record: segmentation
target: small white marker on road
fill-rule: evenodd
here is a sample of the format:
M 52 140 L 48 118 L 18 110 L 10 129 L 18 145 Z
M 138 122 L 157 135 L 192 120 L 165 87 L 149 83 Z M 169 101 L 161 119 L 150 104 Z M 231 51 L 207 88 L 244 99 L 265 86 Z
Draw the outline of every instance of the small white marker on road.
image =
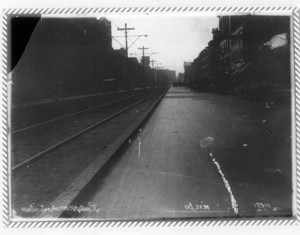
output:
M 201 149 L 202 148 L 206 148 L 210 146 L 214 141 L 214 138 L 212 137 L 207 137 L 203 139 L 202 139 L 199 141 Z
M 141 144 L 141 140 L 139 136 L 138 140 L 139 138 L 139 142 L 138 153 L 138 160 L 140 157 L 140 152 Z

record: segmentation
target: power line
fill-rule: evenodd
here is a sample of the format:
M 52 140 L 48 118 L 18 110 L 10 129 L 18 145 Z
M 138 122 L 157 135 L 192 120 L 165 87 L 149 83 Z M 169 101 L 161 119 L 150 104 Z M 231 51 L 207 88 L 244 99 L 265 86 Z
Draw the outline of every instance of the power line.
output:
M 125 33 L 125 42 L 126 58 L 126 64 L 125 75 L 125 79 L 127 82 L 127 89 L 129 92 L 129 83 L 128 68 L 128 46 L 127 37 L 128 31 L 133 30 L 135 29 L 133 28 L 129 28 L 127 27 L 127 23 L 125 23 L 125 27 L 123 28 L 119 28 L 118 26 L 117 30 L 122 31 L 126 32 Z
M 112 36 L 112 39 L 116 41 L 120 46 L 124 48 L 124 47 L 121 42 L 120 42 L 115 38 L 124 37 L 125 37 L 125 42 L 126 58 L 125 79 L 127 82 L 127 89 L 129 92 L 129 87 L 130 81 L 129 83 L 128 68 L 128 52 L 131 47 L 136 44 L 138 47 L 137 49 L 141 49 L 143 50 L 143 54 L 142 58 L 143 64 L 143 72 L 144 88 L 144 90 L 146 86 L 145 75 L 145 50 L 149 49 L 150 48 L 145 48 L 144 46 L 141 48 L 139 46 L 136 42 L 138 39 L 144 36 L 144 37 L 148 37 L 148 35 L 128 35 L 128 32 L 131 30 L 135 30 L 135 28 L 128 28 L 126 22 L 124 28 L 120 28 L 115 22 L 111 21 L 117 28 L 118 31 L 120 31 L 126 35 L 124 36 Z M 130 37 L 136 37 L 136 39 L 134 41 L 130 40 Z M 128 40 L 131 43 L 128 47 Z M 151 55 L 154 54 L 158 54 L 155 52 L 153 53 L 149 54 Z
M 149 61 L 152 63 L 152 68 L 154 68 L 154 63 L 158 61 L 152 60 Z
M 116 37 L 112 37 L 112 39 L 116 41 L 121 47 L 125 47 L 121 44 L 123 43 L 121 43 L 116 39 L 114 38 Z
M 128 44 L 127 40 L 128 34 L 127 36 L 128 32 L 128 31 L 133 30 L 135 29 L 133 28 L 129 28 L 127 27 L 127 23 L 125 23 L 125 28 L 119 28 L 118 26 L 117 30 L 124 31 L 125 33 L 125 43 L 126 55 L 128 58 Z
M 144 46 L 140 48 L 137 49 L 142 50 L 143 58 L 142 56 L 143 66 L 143 74 L 144 86 L 144 90 L 146 88 L 145 79 L 145 52 L 144 54 L 145 50 L 149 49 L 150 48 L 145 48 Z
M 133 44 L 134 46 L 134 44 L 139 38 L 143 36 L 146 37 L 149 35 L 137 35 L 137 38 L 133 41 L 129 47 L 130 48 Z
M 118 28 L 118 25 L 116 23 L 109 19 L 114 25 Z
M 133 41 L 128 38 L 131 37 L 138 37 L 141 35 L 127 35 L 128 41 L 132 44 L 128 47 L 130 48 L 133 44 L 134 45 L 134 42 L 131 42 Z M 118 30 L 119 27 L 115 22 L 109 19 L 116 27 Z M 123 36 L 113 36 L 114 38 L 119 37 L 125 37 Z M 126 32 L 121 31 L 124 35 L 125 33 Z M 135 44 L 137 44 L 137 47 L 141 47 L 136 43 Z M 137 40 L 136 38 L 135 42 Z M 144 35 L 147 36 L 149 35 Z
M 152 60 L 149 61 L 152 63 L 153 75 L 153 88 L 155 85 L 155 72 L 154 63 L 158 61 Z

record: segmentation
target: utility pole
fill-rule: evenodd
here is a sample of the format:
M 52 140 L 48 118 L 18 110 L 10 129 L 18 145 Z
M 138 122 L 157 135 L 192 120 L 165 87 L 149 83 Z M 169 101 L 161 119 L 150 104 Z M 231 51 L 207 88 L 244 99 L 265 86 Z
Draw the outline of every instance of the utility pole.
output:
M 155 87 L 155 73 L 154 62 L 157 62 L 154 60 L 149 61 L 152 63 L 153 75 L 153 87 Z
M 144 46 L 142 48 L 138 48 L 138 49 L 142 50 L 143 58 L 142 56 L 143 66 L 143 75 L 144 89 L 146 88 L 145 75 L 145 50 L 149 49 L 150 48 L 145 48 Z
M 127 40 L 128 36 L 128 31 L 130 30 L 134 30 L 134 28 L 129 28 L 127 27 L 127 23 L 125 23 L 125 27 L 123 28 L 119 28 L 119 26 L 117 30 L 120 30 L 125 31 L 125 44 L 126 56 L 126 60 L 125 65 L 126 63 L 125 70 L 125 79 L 127 82 L 127 91 L 129 91 L 129 83 L 128 68 L 128 44 Z
M 162 84 L 162 80 L 160 75 L 159 77 L 159 74 L 162 75 L 163 75 L 162 71 L 161 70 L 165 68 L 163 67 L 157 66 L 156 69 L 158 86 L 159 88 Z M 156 64 L 160 64 L 162 63 L 158 63 Z

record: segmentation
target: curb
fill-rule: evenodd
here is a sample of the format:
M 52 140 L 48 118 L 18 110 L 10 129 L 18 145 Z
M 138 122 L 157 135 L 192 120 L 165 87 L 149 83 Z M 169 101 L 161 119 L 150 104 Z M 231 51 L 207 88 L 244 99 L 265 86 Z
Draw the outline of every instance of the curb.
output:
M 52 211 L 43 212 L 36 217 L 39 218 L 57 218 L 61 216 L 65 211 L 62 207 L 66 207 L 70 205 L 74 200 L 78 198 L 80 194 L 95 177 L 110 159 L 117 155 L 120 150 L 127 144 L 129 139 L 138 131 L 139 127 L 145 123 L 167 92 L 167 89 L 149 108 L 137 121 L 127 128 L 125 132 L 118 137 L 107 149 L 105 153 L 100 156 L 85 169 L 67 188 L 64 192 L 59 195 L 56 199 L 51 202 Z

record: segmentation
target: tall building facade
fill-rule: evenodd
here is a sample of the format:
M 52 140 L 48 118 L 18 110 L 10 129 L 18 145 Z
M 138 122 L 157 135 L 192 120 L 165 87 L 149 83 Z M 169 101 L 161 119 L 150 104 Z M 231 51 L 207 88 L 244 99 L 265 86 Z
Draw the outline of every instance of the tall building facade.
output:
M 31 102 L 43 99 L 57 99 L 62 96 L 91 93 L 97 92 L 101 91 L 103 80 L 111 77 L 112 64 L 111 61 L 112 57 L 111 26 L 109 21 L 104 18 L 60 18 L 42 17 L 38 22 L 30 38 L 22 56 L 12 72 L 13 86 L 13 103 Z
M 207 47 L 202 50 L 199 54 L 197 58 L 195 58 L 192 64 L 191 69 L 191 89 L 196 91 L 209 90 L 215 89 L 216 84 L 218 83 L 220 72 L 219 70 L 220 68 L 219 58 L 220 54 L 220 33 L 218 28 L 212 29 L 213 39 L 209 42 Z
M 204 90 L 226 92 L 226 91 L 239 92 L 240 87 L 246 87 L 255 86 L 252 84 L 262 84 L 269 87 L 286 88 L 290 87 L 289 65 L 290 61 L 289 57 L 290 53 L 289 48 L 290 20 L 288 16 L 269 16 L 247 15 L 225 15 L 219 17 L 219 27 L 212 30 L 213 38 L 204 49 L 200 52 L 198 57 L 194 60 L 191 66 L 191 79 L 190 88 L 197 90 Z
M 190 87 L 192 82 L 191 80 L 192 80 L 191 74 L 192 62 L 184 62 L 184 84 L 186 87 Z

